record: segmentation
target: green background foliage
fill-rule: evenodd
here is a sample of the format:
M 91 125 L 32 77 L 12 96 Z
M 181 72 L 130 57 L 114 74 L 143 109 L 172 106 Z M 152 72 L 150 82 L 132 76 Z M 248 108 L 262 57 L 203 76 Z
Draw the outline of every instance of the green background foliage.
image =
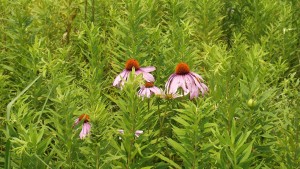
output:
M 141 168 L 145 169 L 158 168 L 298 168 L 300 164 L 300 124 L 299 120 L 300 100 L 300 28 L 300 0 L 193 0 L 189 1 L 177 0 L 25 0 L 10 1 L 0 0 L 0 125 L 0 168 Z M 155 85 L 163 89 L 168 78 L 174 71 L 175 66 L 182 61 L 188 63 L 192 71 L 201 75 L 210 90 L 205 96 L 192 100 L 187 97 L 168 100 L 157 97 L 142 100 L 136 93 L 141 83 L 141 78 L 130 77 L 130 82 L 121 90 L 112 86 L 113 80 L 124 68 L 125 61 L 131 58 L 137 59 L 142 67 L 155 66 Z M 79 139 L 81 126 L 71 129 L 75 119 L 84 112 L 90 116 L 92 128 L 91 133 L 86 139 Z M 143 130 L 143 134 L 138 137 L 133 136 L 136 130 Z M 119 133 L 120 128 L 124 130 L 124 135 Z

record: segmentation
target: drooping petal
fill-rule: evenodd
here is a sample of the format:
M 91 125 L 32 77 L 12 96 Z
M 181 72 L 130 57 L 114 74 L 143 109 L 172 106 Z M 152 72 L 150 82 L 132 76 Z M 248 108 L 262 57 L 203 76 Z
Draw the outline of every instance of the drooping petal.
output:
M 199 96 L 199 91 L 196 85 L 194 85 L 194 89 L 191 93 L 190 91 L 190 99 L 192 100 L 194 98 Z
M 113 84 L 113 86 L 119 87 L 120 85 L 121 80 L 122 82 L 122 77 L 123 79 L 126 73 L 127 72 L 129 72 L 125 69 L 118 75 L 117 76 L 114 81 Z
M 209 91 L 208 86 L 203 83 L 201 83 L 202 86 L 207 93 L 208 89 Z
M 188 87 L 190 91 L 190 99 L 192 99 L 199 96 L 199 90 L 196 84 L 197 80 L 196 81 L 195 77 L 190 74 L 188 74 L 187 77 L 187 81 Z
M 181 78 L 179 82 L 179 87 L 180 87 L 183 89 L 185 96 L 188 92 L 189 94 L 189 89 L 187 87 L 186 82 L 188 78 L 188 75 L 181 75 Z
M 142 97 L 143 100 L 145 96 L 146 97 L 150 98 L 151 94 L 152 96 L 152 91 L 151 93 L 150 88 L 147 88 L 143 86 L 140 90 L 138 94 L 138 95 Z
M 131 71 L 127 71 L 127 69 L 123 77 L 122 76 L 123 80 L 124 78 L 123 83 L 128 80 L 129 74 L 130 76 Z
M 177 74 L 172 74 L 168 79 L 168 80 L 165 86 L 166 90 L 166 94 L 169 90 L 170 84 L 173 79 L 176 75 Z
M 200 88 L 202 95 L 203 97 L 204 95 L 208 90 L 208 88 L 204 83 L 200 83 L 201 88 Z
M 194 80 L 192 77 L 193 76 L 190 76 L 189 74 L 185 76 L 185 81 L 186 79 L 185 83 L 186 81 L 187 88 L 190 94 L 193 92 L 195 91 L 193 91 L 194 87 L 193 86 L 195 85 Z M 186 94 L 188 94 L 187 92 Z
M 149 89 L 156 95 L 161 94 L 161 89 L 157 88 L 159 87 L 154 86 L 150 88 Z
M 144 132 L 141 130 L 136 130 L 135 132 L 135 136 L 138 137 Z
M 150 98 L 151 94 L 151 92 L 149 88 L 144 89 L 146 90 L 146 95 L 144 95 L 148 98 Z
M 190 96 L 190 99 L 194 99 L 192 98 L 197 97 L 199 96 L 199 90 L 202 90 L 202 87 L 200 87 L 200 83 L 199 79 L 198 79 L 194 76 L 191 74 L 190 75 L 191 80 L 192 78 L 193 84 L 192 86 L 193 92 Z
M 142 89 L 141 87 L 138 92 L 139 97 L 140 96 Z
M 90 132 L 91 128 L 91 125 L 87 122 L 86 121 L 83 125 L 82 129 L 80 133 L 80 139 L 82 139 L 86 137 Z
M 205 84 L 198 81 L 196 77 L 192 76 L 191 77 L 193 78 L 196 85 L 201 92 L 203 96 L 204 95 L 208 89 L 208 88 Z
M 138 92 L 139 95 L 141 95 L 145 89 L 145 86 L 141 86 Z
M 139 96 L 144 97 L 145 95 L 146 88 L 144 87 L 143 87 L 140 89 Z
M 127 71 L 127 69 L 124 75 L 121 80 L 121 84 L 120 82 L 119 86 L 122 90 L 123 85 L 124 87 L 125 82 L 127 82 L 129 76 L 131 72 L 132 71 Z
M 140 69 L 136 71 L 135 74 L 137 75 L 142 74 L 143 75 L 143 79 L 148 82 L 154 82 L 155 80 L 154 76 L 151 74 L 147 72 L 145 72 Z
M 79 121 L 80 122 L 79 118 L 76 118 L 73 125 L 74 126 L 78 125 Z
M 147 94 L 147 88 L 145 88 L 142 94 L 144 96 L 148 95 Z
M 202 77 L 202 76 L 199 75 L 199 74 L 192 72 L 190 72 L 191 75 L 195 77 L 196 77 L 197 81 L 202 82 L 204 81 Z
M 177 77 L 176 75 L 170 83 L 170 86 L 168 90 L 167 90 L 169 94 L 172 93 L 172 94 L 176 93 L 176 92 L 178 89 L 182 75 L 177 75 Z
M 148 72 L 148 73 L 153 71 L 157 69 L 156 68 L 152 66 L 148 66 L 150 67 L 142 67 L 138 70 L 142 70 L 144 72 Z
M 143 72 L 143 78 L 148 82 L 154 82 L 155 80 L 154 76 L 152 74 L 145 72 Z

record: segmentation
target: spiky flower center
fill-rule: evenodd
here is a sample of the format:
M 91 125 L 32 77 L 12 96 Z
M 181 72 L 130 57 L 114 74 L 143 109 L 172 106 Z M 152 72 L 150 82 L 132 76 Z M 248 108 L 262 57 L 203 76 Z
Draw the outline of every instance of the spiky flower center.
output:
M 140 67 L 138 61 L 134 59 L 131 59 L 127 60 L 125 65 L 125 69 L 131 71 L 134 66 L 135 70 L 138 70 Z
M 145 85 L 146 88 L 150 88 L 154 86 L 154 83 L 152 82 L 146 82 Z
M 90 119 L 90 118 L 87 114 L 83 114 L 79 116 L 79 121 L 84 120 L 85 123 L 89 121 Z
M 177 65 L 175 69 L 175 73 L 179 75 L 184 75 L 189 73 L 190 72 L 190 68 L 189 67 L 186 63 L 182 62 L 178 64 Z

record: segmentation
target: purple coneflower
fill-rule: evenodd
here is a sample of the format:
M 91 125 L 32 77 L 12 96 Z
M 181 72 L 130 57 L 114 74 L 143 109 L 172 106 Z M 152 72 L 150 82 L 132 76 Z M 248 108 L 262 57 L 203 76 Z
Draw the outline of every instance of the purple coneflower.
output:
M 144 86 L 142 86 L 138 92 L 138 95 L 142 97 L 145 97 L 150 98 L 152 94 L 159 95 L 161 94 L 161 89 L 157 88 L 159 87 L 154 86 L 154 83 L 152 82 L 146 82 Z
M 76 119 L 72 127 L 76 126 L 77 125 L 78 125 L 81 120 L 85 120 L 84 121 L 81 132 L 80 133 L 80 139 L 82 139 L 86 137 L 90 132 L 91 128 L 91 126 L 89 122 L 90 119 L 88 115 L 87 114 L 83 114 L 79 116 L 80 117 Z
M 136 130 L 135 132 L 135 136 L 138 137 L 144 132 L 141 130 Z M 124 130 L 119 130 L 118 129 L 119 133 L 124 134 Z
M 133 67 L 135 68 L 135 74 L 137 75 L 142 74 L 144 79 L 149 82 L 154 81 L 155 81 L 154 76 L 148 72 L 151 72 L 155 70 L 155 67 L 151 66 L 147 67 L 140 67 L 138 61 L 134 59 L 128 59 L 125 65 L 125 69 L 116 77 L 113 83 L 113 86 L 119 87 L 123 86 L 125 81 L 127 81 L 128 78 L 131 72 Z
M 199 89 L 201 92 L 203 97 L 208 90 L 208 88 L 203 82 L 203 78 L 199 75 L 193 72 L 190 72 L 189 66 L 185 63 L 181 62 L 176 66 L 175 73 L 172 74 L 169 78 L 165 86 L 166 88 L 167 94 L 175 94 L 180 86 L 184 91 L 184 95 L 190 94 L 190 99 L 192 99 L 199 96 Z

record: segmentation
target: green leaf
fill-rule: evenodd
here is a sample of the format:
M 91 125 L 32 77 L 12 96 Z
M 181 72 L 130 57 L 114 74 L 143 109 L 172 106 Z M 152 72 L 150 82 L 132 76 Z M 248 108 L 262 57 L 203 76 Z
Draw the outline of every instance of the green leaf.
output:
M 140 168 L 142 169 L 150 169 L 154 167 L 152 166 L 149 166 L 145 167 Z
M 5 150 L 5 167 L 3 168 L 8 169 L 12 168 L 11 167 L 11 164 L 10 155 L 11 157 L 10 150 L 11 143 L 9 138 L 6 143 Z
M 252 146 L 254 141 L 250 142 L 252 143 L 246 144 L 247 146 L 243 152 L 243 155 L 244 153 L 242 160 L 241 158 L 240 163 L 242 163 L 249 159 L 249 157 L 252 151 Z
M 184 126 L 189 126 L 190 124 L 179 116 L 174 117 L 173 119 Z
M 238 146 L 235 148 L 239 149 L 245 142 L 251 133 L 251 131 L 249 131 L 245 134 L 242 134 L 240 138 L 239 139 L 236 144 Z
M 186 152 L 185 148 L 180 145 L 182 144 L 177 143 L 177 142 L 170 138 L 168 138 L 167 141 L 175 150 L 182 154 L 185 154 Z
M 181 167 L 173 161 L 170 159 L 166 157 L 161 154 L 156 154 L 156 156 L 162 160 L 167 162 L 174 167 L 178 169 L 181 169 Z

